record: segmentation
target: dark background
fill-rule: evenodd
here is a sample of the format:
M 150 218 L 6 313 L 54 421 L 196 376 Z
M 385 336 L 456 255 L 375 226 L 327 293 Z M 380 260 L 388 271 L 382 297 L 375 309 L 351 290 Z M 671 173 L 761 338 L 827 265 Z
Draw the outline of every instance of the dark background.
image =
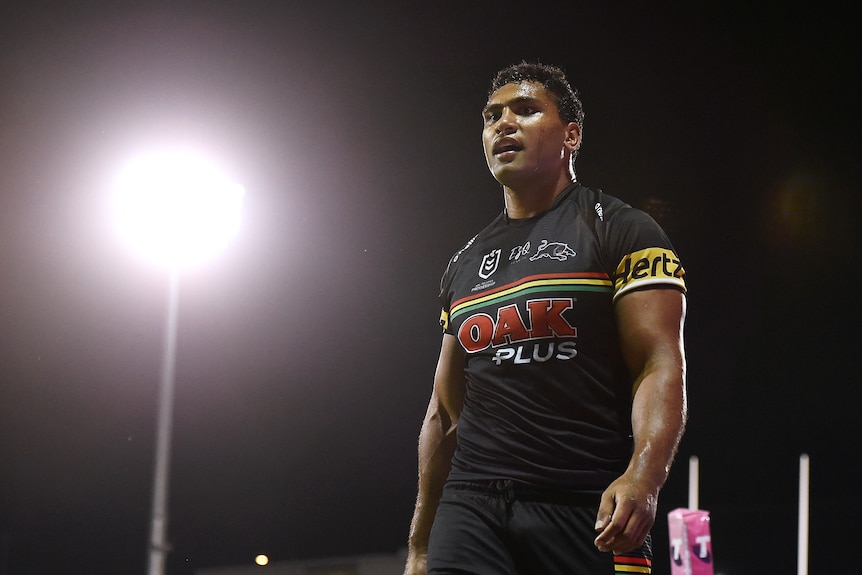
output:
M 119 239 L 108 210 L 111 181 L 121 163 L 140 148 L 176 141 L 202 147 L 247 187 L 242 230 L 227 251 L 183 273 L 181 285 L 171 505 L 169 573 L 248 562 L 259 552 L 279 560 L 397 550 L 404 547 L 415 494 L 416 441 L 439 345 L 437 286 L 448 257 L 502 209 L 501 193 L 485 167 L 480 142 L 480 113 L 493 72 L 523 59 L 561 65 L 581 92 L 587 113 L 578 179 L 652 212 L 666 226 L 686 266 L 690 290 L 687 335 L 691 419 L 675 469 L 662 496 L 656 531 L 656 573 L 667 573 L 666 513 L 687 503 L 687 457 L 697 454 L 701 463 L 700 505 L 711 512 L 717 574 L 790 573 L 796 568 L 797 458 L 811 454 L 811 573 L 837 573 L 859 537 L 858 440 L 860 280 L 857 49 L 854 18 L 825 4 L 711 3 L 672 8 L 663 3 L 541 2 L 318 2 L 6 2 L 0 15 L 0 574 L 143 573 L 147 549 L 156 408 L 167 287 L 166 273 L 136 257 Z

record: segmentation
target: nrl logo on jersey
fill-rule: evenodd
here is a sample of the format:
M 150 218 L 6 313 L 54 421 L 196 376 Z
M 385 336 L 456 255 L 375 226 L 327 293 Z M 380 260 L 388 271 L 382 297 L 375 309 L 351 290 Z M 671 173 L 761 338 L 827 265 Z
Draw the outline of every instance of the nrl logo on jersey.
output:
M 487 279 L 497 270 L 501 255 L 501 249 L 495 249 L 484 256 L 480 266 L 478 274 L 480 278 Z

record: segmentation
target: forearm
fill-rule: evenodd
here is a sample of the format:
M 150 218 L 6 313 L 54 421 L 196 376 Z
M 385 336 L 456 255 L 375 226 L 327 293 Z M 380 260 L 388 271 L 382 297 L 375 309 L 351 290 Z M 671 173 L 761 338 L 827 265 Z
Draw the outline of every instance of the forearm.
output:
M 638 382 L 632 408 L 632 421 L 634 441 L 634 450 L 626 474 L 637 481 L 642 482 L 656 495 L 666 481 L 686 424 L 687 412 L 684 366 L 680 357 L 678 362 L 673 362 L 668 366 L 650 371 Z
M 445 482 L 451 467 L 451 460 L 454 453 L 456 440 L 455 426 L 432 404 L 424 421 L 419 439 L 418 460 L 418 494 L 409 536 L 410 549 L 421 551 L 427 549 L 430 532 Z
M 666 481 L 686 422 L 686 405 L 683 364 L 679 363 L 678 369 L 648 370 L 637 380 L 632 409 L 632 421 L 634 441 L 634 451 L 626 471 L 604 491 L 597 516 L 596 529 L 599 534 L 594 542 L 600 551 L 628 552 L 642 544 L 655 521 L 659 493 Z
M 464 363 L 463 352 L 454 336 L 447 334 L 443 336 L 440 355 L 435 373 L 434 386 L 420 433 L 418 453 L 418 494 L 409 536 L 408 564 L 405 573 L 424 573 L 424 557 L 427 551 L 429 537 L 445 482 L 449 474 L 456 443 L 456 431 L 465 392 Z

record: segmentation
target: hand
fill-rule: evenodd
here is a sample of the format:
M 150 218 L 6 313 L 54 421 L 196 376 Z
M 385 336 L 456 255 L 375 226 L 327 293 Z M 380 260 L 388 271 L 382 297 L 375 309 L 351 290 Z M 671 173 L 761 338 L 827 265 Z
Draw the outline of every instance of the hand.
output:
M 404 572 L 404 575 L 425 575 L 427 568 L 427 550 L 421 551 L 416 551 L 412 549 L 408 553 L 408 555 Z
M 599 534 L 594 543 L 601 552 L 625 553 L 636 549 L 642 545 L 654 523 L 657 509 L 658 489 L 651 489 L 642 481 L 638 481 L 624 474 L 610 485 L 603 493 L 597 517 L 596 530 Z

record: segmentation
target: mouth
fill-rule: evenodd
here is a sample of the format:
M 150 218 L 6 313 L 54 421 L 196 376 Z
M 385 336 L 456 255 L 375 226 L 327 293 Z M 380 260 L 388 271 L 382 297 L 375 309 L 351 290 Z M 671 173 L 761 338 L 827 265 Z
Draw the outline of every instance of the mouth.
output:
M 498 155 L 506 153 L 516 152 L 522 150 L 523 148 L 519 142 L 513 138 L 508 137 L 504 137 L 495 142 L 492 148 L 492 152 L 494 155 Z

